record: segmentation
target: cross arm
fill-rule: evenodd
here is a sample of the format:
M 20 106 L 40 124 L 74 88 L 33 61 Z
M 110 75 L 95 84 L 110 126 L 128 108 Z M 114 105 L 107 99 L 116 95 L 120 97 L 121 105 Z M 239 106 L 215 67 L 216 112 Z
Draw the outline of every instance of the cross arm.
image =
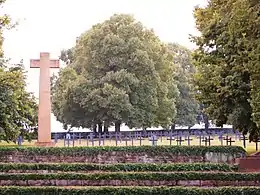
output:
M 39 59 L 31 59 L 30 62 L 30 68 L 40 68 L 41 64 Z M 60 64 L 59 65 L 59 60 L 55 59 L 51 59 L 49 64 L 49 68 L 59 68 Z

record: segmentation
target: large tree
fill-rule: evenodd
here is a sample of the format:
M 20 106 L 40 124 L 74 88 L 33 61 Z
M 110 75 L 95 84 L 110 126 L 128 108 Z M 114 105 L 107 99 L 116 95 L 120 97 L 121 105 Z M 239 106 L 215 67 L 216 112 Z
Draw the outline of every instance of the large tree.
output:
M 2 49 L 3 39 L 3 30 L 11 26 L 11 21 L 9 16 L 5 15 L 0 17 L 0 56 L 1 60 L 0 67 L 0 140 L 13 141 L 15 142 L 18 136 L 22 135 L 26 138 L 30 139 L 32 134 L 34 133 L 37 126 L 37 105 L 35 99 L 32 94 L 26 91 L 26 78 L 24 69 L 23 64 L 18 64 L 9 66 L 4 59 L 4 54 Z M 1 0 L 0 5 L 5 2 Z
M 168 46 L 170 50 L 173 53 L 174 57 L 174 66 L 175 66 L 177 70 L 175 75 L 174 76 L 174 80 L 178 81 L 177 82 L 177 86 L 180 93 L 176 103 L 177 113 L 176 117 L 173 122 L 173 123 L 178 125 L 191 127 L 192 126 L 197 123 L 197 117 L 198 113 L 199 105 L 196 99 L 195 98 L 195 88 L 193 80 L 193 75 L 195 72 L 195 68 L 193 64 L 192 63 L 192 55 L 191 57 L 192 52 L 187 48 L 176 43 L 170 43 Z
M 175 105 L 175 99 L 178 94 L 178 90 L 172 76 L 174 71 L 172 56 L 165 45 L 154 35 L 153 31 L 147 29 L 139 22 L 129 15 L 119 14 L 121 15 L 113 15 L 110 19 L 95 25 L 79 37 L 76 45 L 73 49 L 64 51 L 61 56 L 65 61 L 70 58 L 68 68 L 72 68 L 78 78 L 74 80 L 73 95 L 73 101 L 86 111 L 85 122 L 81 121 L 76 125 L 81 126 L 89 123 L 110 125 L 114 123 L 116 131 L 120 131 L 120 124 L 125 123 L 131 127 L 147 128 L 153 125 L 168 127 L 175 116 L 176 112 Z M 55 87 L 53 91 L 53 99 L 62 99 L 59 95 L 60 87 Z M 54 110 L 60 110 L 53 101 L 53 107 L 54 113 L 59 113 L 56 118 L 66 115 L 65 112 L 58 112 Z M 62 78 L 57 79 L 62 81 Z
M 216 125 L 221 126 L 226 123 L 232 124 L 235 129 L 240 131 L 244 134 L 250 133 L 250 140 L 254 140 L 260 135 L 259 126 L 259 115 L 260 105 L 259 96 L 260 92 L 259 88 L 260 72 L 259 55 L 260 51 L 259 46 L 260 41 L 259 14 L 259 1 L 251 0 L 211 0 L 205 8 L 196 7 L 194 14 L 197 28 L 202 34 L 192 39 L 199 46 L 194 55 L 196 62 L 198 72 L 195 78 L 198 88 L 199 93 L 198 98 L 205 106 L 210 117 L 216 120 Z

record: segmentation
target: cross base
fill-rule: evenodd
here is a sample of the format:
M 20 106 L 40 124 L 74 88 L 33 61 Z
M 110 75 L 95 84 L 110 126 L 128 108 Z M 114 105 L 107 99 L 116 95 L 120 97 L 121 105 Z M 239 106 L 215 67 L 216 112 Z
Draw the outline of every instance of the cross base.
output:
M 54 147 L 55 145 L 55 143 L 53 142 L 38 142 L 38 140 L 35 144 L 35 146 L 44 147 Z

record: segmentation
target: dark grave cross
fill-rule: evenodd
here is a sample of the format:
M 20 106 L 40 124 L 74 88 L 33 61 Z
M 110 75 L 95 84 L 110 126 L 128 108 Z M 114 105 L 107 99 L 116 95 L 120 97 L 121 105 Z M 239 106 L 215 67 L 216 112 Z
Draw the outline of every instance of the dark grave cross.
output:
M 65 148 L 67 143 L 68 148 L 70 145 L 70 141 L 71 137 L 70 133 L 66 133 L 66 135 L 64 137 L 64 144 Z
M 227 141 L 226 142 L 226 146 L 230 145 L 229 144 L 229 136 L 227 135 L 223 140 Z
M 21 146 L 23 141 L 23 140 L 22 136 L 18 136 L 17 140 L 18 144 L 18 146 Z
M 174 138 L 172 131 L 170 131 L 169 136 L 167 139 L 168 140 L 170 140 L 170 147 L 172 144 L 172 140 L 173 142 Z
M 204 137 L 203 143 L 204 141 L 206 146 L 208 146 L 206 145 L 211 146 L 211 141 L 214 139 L 209 135 L 208 137 Z
M 158 139 L 157 138 L 155 134 L 151 135 L 150 139 L 148 140 L 152 142 L 152 146 L 156 146 L 157 144 Z
M 116 142 L 116 146 L 118 146 L 118 142 L 120 138 L 121 141 L 121 134 L 120 134 L 116 132 L 115 134 Z
M 121 144 L 122 140 L 122 136 L 121 132 L 117 132 L 116 131 L 115 136 L 117 139 L 117 143 L 119 141 Z
M 201 141 L 205 143 L 205 147 L 206 145 L 207 147 L 208 139 L 207 137 L 203 137 L 205 138 Z
M 133 147 L 134 145 L 134 135 L 133 137 L 132 133 L 130 133 L 131 143 Z
M 78 137 L 79 139 L 79 144 L 81 144 L 82 134 L 80 132 Z
M 88 135 L 86 137 L 87 146 L 89 146 L 89 142 Z
M 201 146 L 202 145 L 202 141 L 204 138 L 204 136 L 200 134 L 197 138 L 199 138 L 199 145 Z
M 109 136 L 110 144 L 114 135 L 111 131 L 108 136 Z
M 73 132 L 72 138 L 73 148 L 75 145 L 75 133 Z
M 257 138 L 255 142 L 256 146 L 256 151 L 258 151 L 258 142 L 260 142 L 260 138 Z
M 103 145 L 105 145 L 105 142 L 108 137 L 111 141 L 110 134 L 104 133 L 102 136 L 103 141 Z
M 144 131 L 143 132 L 144 137 L 148 137 L 148 133 L 146 130 Z
M 142 141 L 145 139 L 141 136 L 143 135 L 140 133 L 137 138 L 138 141 L 140 141 L 140 147 L 142 145 Z
M 181 146 L 183 141 L 184 142 L 186 141 L 182 139 L 182 135 L 178 135 L 180 136 L 177 136 L 176 142 L 178 143 L 176 144 Z
M 89 137 L 89 141 L 92 142 L 92 146 L 94 146 L 94 135 L 95 134 L 91 133 L 87 136 Z
M 223 146 L 223 140 L 224 138 L 222 134 L 221 133 L 218 137 L 221 143 L 221 146 Z
M 56 132 L 54 135 L 54 143 L 57 143 L 58 141 L 58 134 Z
M 235 132 L 236 138 L 236 140 L 240 140 L 241 135 L 242 134 L 238 131 Z
M 163 135 L 164 137 L 163 131 L 160 131 L 159 135 L 160 137 L 160 141 L 163 142 Z
M 101 133 L 99 133 L 98 136 L 99 146 L 101 146 L 101 143 L 102 139 L 101 141 L 102 137 Z
M 131 141 L 131 134 L 129 132 L 129 134 L 125 136 L 124 141 L 125 139 L 126 146 L 128 146 L 128 141 Z
M 136 140 L 137 138 L 139 133 L 135 132 L 134 131 L 134 136 Z
M 64 147 L 66 147 L 66 142 L 69 147 L 69 142 L 67 142 L 67 135 L 65 135 L 64 138 Z
M 226 142 L 227 147 L 228 145 L 231 146 L 233 142 L 234 142 L 236 141 L 232 140 L 232 137 L 225 136 L 227 137 L 224 139 Z
M 228 141 L 230 146 L 233 144 L 231 143 L 235 143 L 235 141 L 234 139 L 233 141 L 231 136 Z
M 243 141 L 243 147 L 246 148 L 246 141 L 249 139 L 244 135 L 243 134 L 240 138 L 241 141 Z
M 190 138 L 190 135 L 189 135 L 185 138 L 186 139 L 184 140 L 188 142 L 188 146 L 190 146 L 190 141 L 194 140 Z

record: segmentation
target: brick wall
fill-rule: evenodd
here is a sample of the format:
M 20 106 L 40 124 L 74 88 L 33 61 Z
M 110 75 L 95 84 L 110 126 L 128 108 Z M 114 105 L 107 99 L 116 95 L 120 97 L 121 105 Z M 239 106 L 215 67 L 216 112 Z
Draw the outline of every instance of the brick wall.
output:
M 24 155 L 20 153 L 11 154 L 0 157 L 0 162 L 5 162 L 5 163 L 9 162 L 18 163 L 40 163 L 49 162 L 58 163 L 62 162 L 73 163 L 81 162 L 88 163 L 111 164 L 118 163 L 183 163 L 202 162 L 225 163 L 231 164 L 235 163 L 235 157 L 231 155 L 222 154 L 218 153 L 214 153 L 206 154 L 205 157 L 199 156 L 186 156 L 179 154 L 179 155 L 168 153 L 162 153 L 159 155 L 151 155 L 144 153 L 138 153 L 116 152 L 104 152 L 106 153 L 99 154 L 95 156 L 92 155 L 88 156 L 60 156 L 50 155 L 42 156 L 37 154 L 33 155 Z

